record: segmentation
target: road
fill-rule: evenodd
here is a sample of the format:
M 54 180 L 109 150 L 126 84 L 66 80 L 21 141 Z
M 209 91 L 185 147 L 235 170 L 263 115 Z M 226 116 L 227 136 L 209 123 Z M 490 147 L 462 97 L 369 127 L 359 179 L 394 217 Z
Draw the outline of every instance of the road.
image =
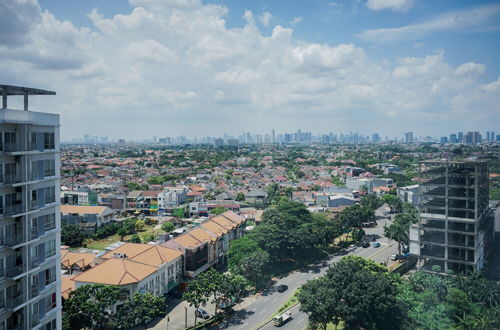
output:
M 371 259 L 377 262 L 389 262 L 390 255 L 396 253 L 397 247 L 395 242 L 390 243 L 383 235 L 383 225 L 390 222 L 382 208 L 376 211 L 377 219 L 377 226 L 372 228 L 365 228 L 368 239 L 372 240 L 374 236 L 381 245 L 379 248 L 366 248 L 358 247 L 354 252 L 334 255 L 328 260 L 328 266 L 323 266 L 319 264 L 298 270 L 278 279 L 274 285 L 260 294 L 245 298 L 243 302 L 234 307 L 235 315 L 219 325 L 219 329 L 253 329 L 261 325 L 266 320 L 288 299 L 295 289 L 310 280 L 324 275 L 329 266 L 338 261 L 345 255 L 357 255 Z M 187 308 L 187 326 L 194 326 L 194 307 L 189 307 L 186 302 L 176 301 L 171 303 L 171 308 L 168 313 L 168 330 L 180 330 L 185 328 L 185 308 Z M 307 314 L 299 312 L 299 306 L 292 308 L 293 319 L 281 328 L 288 329 L 303 329 L 307 327 Z M 167 329 L 167 316 L 153 324 L 148 325 L 153 329 Z M 288 285 L 289 289 L 282 293 L 276 292 L 276 287 L 282 284 Z M 214 306 L 207 306 L 203 308 L 213 314 Z M 273 324 L 268 324 L 264 328 L 269 329 Z
M 245 302 L 240 306 L 236 307 L 236 316 L 229 318 L 219 329 L 253 329 L 262 325 L 263 322 L 269 319 L 274 312 L 285 302 L 296 289 L 309 280 L 319 277 L 325 274 L 330 265 L 338 261 L 345 255 L 356 255 L 371 259 L 377 262 L 390 262 L 390 255 L 397 253 L 397 246 L 395 242 L 391 242 L 383 236 L 383 225 L 389 222 L 381 208 L 376 213 L 378 219 L 376 227 L 364 229 L 369 240 L 375 238 L 382 245 L 378 248 L 371 247 L 367 248 L 358 247 L 354 252 L 336 255 L 332 255 L 328 262 L 328 266 L 315 265 L 293 272 L 286 276 L 277 280 L 273 287 L 265 291 L 261 295 L 251 298 L 249 302 Z M 293 319 L 289 322 L 281 327 L 284 329 L 303 329 L 307 327 L 308 319 L 306 314 L 299 311 L 299 306 L 296 306 L 292 309 Z M 286 292 L 280 293 L 276 291 L 276 287 L 282 284 L 286 284 L 289 288 Z M 274 326 L 270 323 L 262 328 L 269 329 Z

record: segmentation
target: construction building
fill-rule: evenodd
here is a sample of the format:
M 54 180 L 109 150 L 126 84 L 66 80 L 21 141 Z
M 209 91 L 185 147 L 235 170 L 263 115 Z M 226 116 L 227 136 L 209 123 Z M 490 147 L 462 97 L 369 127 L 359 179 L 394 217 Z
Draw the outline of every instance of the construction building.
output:
M 0 329 L 16 330 L 31 329 L 61 329 L 60 254 L 60 212 L 59 208 L 60 194 L 59 115 L 54 114 L 28 111 L 28 97 L 32 95 L 54 95 L 54 92 L 16 86 L 0 85 L 0 95 L 2 95 L 2 109 L 0 109 Z M 12 95 L 24 97 L 24 111 L 7 108 L 7 98 Z
M 420 162 L 419 209 L 420 214 L 418 224 L 413 225 L 410 229 L 410 253 L 418 257 L 417 268 L 426 271 L 444 273 L 452 272 L 457 273 L 481 270 L 484 266 L 489 245 L 492 241 L 494 233 L 493 228 L 493 220 L 488 205 L 489 201 L 488 192 L 488 163 L 480 160 L 464 160 L 460 161 L 446 160 L 433 160 Z

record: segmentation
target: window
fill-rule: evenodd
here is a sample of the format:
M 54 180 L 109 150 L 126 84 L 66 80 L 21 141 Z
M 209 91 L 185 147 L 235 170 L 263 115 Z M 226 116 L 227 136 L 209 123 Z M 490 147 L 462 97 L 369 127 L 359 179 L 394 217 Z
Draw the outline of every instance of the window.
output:
M 45 299 L 46 305 L 45 303 L 46 308 L 46 312 L 47 312 L 55 308 L 56 306 L 56 293 L 53 293 L 51 294 L 45 298 L 46 300 Z
M 48 214 L 50 215 L 45 215 L 44 218 L 45 227 L 45 231 L 47 231 L 51 230 L 55 228 L 55 214 Z
M 56 330 L 56 321 L 55 319 L 51 321 L 46 324 L 45 329 L 46 330 Z
M 55 176 L 55 161 L 53 160 L 44 160 L 44 164 L 45 174 L 44 172 L 45 177 Z
M 3 183 L 4 179 L 3 178 L 3 164 L 0 164 L 0 183 Z
M 4 151 L 10 152 L 13 151 L 17 151 L 16 148 L 16 133 L 14 132 L 5 132 L 4 135 L 4 140 L 5 142 L 4 147 Z
M 4 258 L 0 258 L 0 278 L 3 278 L 5 275 L 5 269 L 4 262 Z
M 45 285 L 48 285 L 52 283 L 56 280 L 55 267 L 53 267 L 45 270 Z
M 32 150 L 36 150 L 37 140 L 37 134 L 36 132 L 32 132 L 31 134 L 30 141 L 30 148 L 28 149 Z
M 0 309 L 4 308 L 5 306 L 5 291 L 4 289 L 0 289 Z
M 44 149 L 55 149 L 55 140 L 54 133 L 44 133 Z
M 0 195 L 0 214 L 3 214 L 4 213 L 4 209 L 3 196 Z
M 4 227 L 0 227 L 0 246 L 4 245 Z
M 49 241 L 45 243 L 45 257 L 48 258 L 55 255 L 56 253 L 55 244 L 55 240 L 51 241 Z
M 54 203 L 55 201 L 55 188 L 53 187 L 48 187 L 43 189 L 45 189 L 45 203 Z

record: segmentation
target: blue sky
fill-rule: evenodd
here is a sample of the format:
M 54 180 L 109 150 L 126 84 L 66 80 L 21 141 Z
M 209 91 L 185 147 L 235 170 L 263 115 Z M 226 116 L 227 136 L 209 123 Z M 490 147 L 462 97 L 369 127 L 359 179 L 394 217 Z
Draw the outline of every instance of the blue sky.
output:
M 273 128 L 282 132 L 300 128 L 319 133 L 359 131 L 368 134 L 379 132 L 384 135 L 397 136 L 411 129 L 418 135 L 443 135 L 458 130 L 495 130 L 500 121 L 500 60 L 500 3 L 496 1 L 427 1 L 415 0 L 299 1 L 284 0 L 220 1 L 177 0 L 83 1 L 48 0 L 12 1 L 0 0 L 0 18 L 5 15 L 9 32 L 0 42 L 0 55 L 6 75 L 12 82 L 56 90 L 59 96 L 49 101 L 40 100 L 40 108 L 47 104 L 62 114 L 63 138 L 72 138 L 88 133 L 119 138 L 127 131 L 131 138 L 182 134 L 192 136 L 235 134 L 248 130 L 265 132 Z M 137 129 L 126 130 L 132 121 Z M 459 120 L 465 116 L 472 120 Z

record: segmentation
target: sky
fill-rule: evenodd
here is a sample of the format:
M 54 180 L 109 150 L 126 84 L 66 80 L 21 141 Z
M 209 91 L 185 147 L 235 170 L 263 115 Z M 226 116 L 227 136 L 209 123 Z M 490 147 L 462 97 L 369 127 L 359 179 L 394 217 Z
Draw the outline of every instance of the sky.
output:
M 265 133 L 275 129 L 277 133 L 301 130 L 316 133 L 345 133 L 358 131 L 367 135 L 378 132 L 383 136 L 401 137 L 404 132 L 413 131 L 416 136 L 443 136 L 457 131 L 494 130 L 500 134 L 500 1 L 353 0 L 349 1 L 291 0 L 85 0 L 0 0 L 0 84 L 20 85 L 56 91 L 56 96 L 33 96 L 30 101 L 30 110 L 61 114 L 61 138 L 66 141 L 86 134 L 131 139 L 184 135 L 189 137 L 235 135 L 245 132 Z M 22 108 L 21 99 L 13 97 L 9 108 Z

